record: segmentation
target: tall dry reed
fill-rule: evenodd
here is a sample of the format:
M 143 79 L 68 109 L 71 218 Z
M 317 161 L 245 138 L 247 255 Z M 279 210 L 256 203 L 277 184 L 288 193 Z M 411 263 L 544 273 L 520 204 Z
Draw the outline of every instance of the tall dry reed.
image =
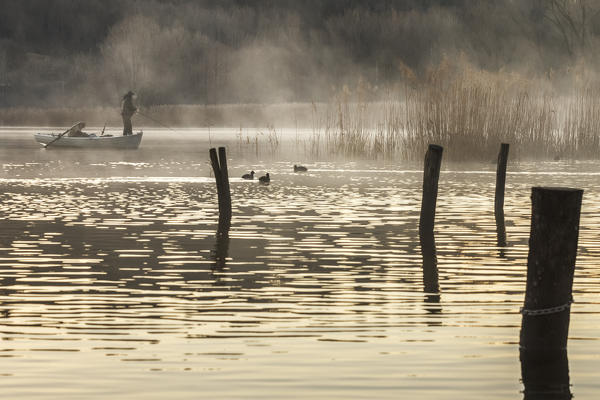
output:
M 596 158 L 600 151 L 600 121 L 596 116 L 600 115 L 600 91 L 593 89 L 581 89 L 568 96 L 559 96 L 555 91 L 511 75 L 491 74 L 467 68 L 456 74 L 443 64 L 429 71 L 423 81 L 398 87 L 382 102 L 366 102 L 359 87 L 354 93 L 346 88 L 319 112 L 313 110 L 313 135 L 309 149 L 334 155 L 380 159 L 420 160 L 430 142 L 446 147 L 445 158 L 458 161 L 495 159 L 501 141 L 510 143 L 512 156 L 521 159 L 575 158 Z

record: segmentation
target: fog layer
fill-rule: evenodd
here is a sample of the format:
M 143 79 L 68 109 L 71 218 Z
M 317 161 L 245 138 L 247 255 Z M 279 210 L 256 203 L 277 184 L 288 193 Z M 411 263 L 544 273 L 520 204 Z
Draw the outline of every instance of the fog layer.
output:
M 0 18 L 0 106 L 112 106 L 129 88 L 137 91 L 142 105 L 303 102 L 326 101 L 344 85 L 355 86 L 360 81 L 372 88 L 371 95 L 377 97 L 394 84 L 422 78 L 429 68 L 446 58 L 459 59 L 476 68 L 492 72 L 514 73 L 533 79 L 546 79 L 554 85 L 569 87 L 573 81 L 595 81 L 593 71 L 598 57 L 593 51 L 600 43 L 600 0 L 385 0 L 373 2 L 353 0 L 218 0 L 158 0 L 136 1 L 106 0 L 2 0 Z

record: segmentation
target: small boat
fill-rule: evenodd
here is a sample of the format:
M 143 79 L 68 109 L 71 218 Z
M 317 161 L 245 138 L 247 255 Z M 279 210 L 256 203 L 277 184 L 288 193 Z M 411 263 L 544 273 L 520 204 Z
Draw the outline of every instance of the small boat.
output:
M 141 143 L 143 132 L 139 132 L 134 134 L 125 136 L 120 135 L 116 136 L 108 135 L 103 135 L 99 136 L 92 134 L 90 136 L 76 137 L 63 136 L 57 140 L 59 134 L 40 133 L 34 134 L 35 140 L 44 146 L 53 141 L 54 141 L 49 147 L 77 148 L 94 149 L 137 149 Z

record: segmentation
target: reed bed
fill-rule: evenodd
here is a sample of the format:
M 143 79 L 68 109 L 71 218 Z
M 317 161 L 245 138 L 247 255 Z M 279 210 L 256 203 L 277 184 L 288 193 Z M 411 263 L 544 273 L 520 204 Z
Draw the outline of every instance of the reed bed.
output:
M 462 66 L 456 67 L 443 62 L 418 79 L 408 70 L 404 84 L 389 88 L 385 96 L 361 82 L 352 90 L 345 86 L 330 102 L 318 103 L 210 105 L 166 105 L 143 108 L 144 113 L 152 116 L 153 120 L 138 116 L 134 122 L 135 126 L 238 126 L 257 128 L 257 133 L 251 137 L 247 134 L 238 138 L 238 147 L 257 152 L 261 151 L 273 153 L 280 150 L 282 136 L 274 127 L 309 127 L 313 133 L 303 142 L 305 155 L 314 158 L 337 157 L 394 160 L 421 160 L 429 143 L 441 144 L 445 149 L 444 159 L 463 161 L 494 161 L 501 142 L 511 143 L 511 159 L 597 159 L 600 152 L 600 88 L 582 84 L 563 94 L 547 82 L 526 80 L 511 74 L 491 73 Z M 120 126 L 121 118 L 117 107 L 83 107 L 78 109 L 58 108 L 48 109 L 0 108 L 0 125 L 25 125 L 70 126 L 77 121 L 86 121 L 89 126 Z M 296 149 L 303 145 L 296 133 Z
M 253 152 L 258 157 L 261 153 L 272 154 L 276 154 L 280 149 L 281 142 L 282 140 L 281 135 L 272 124 L 266 127 L 266 132 L 262 130 L 258 130 L 252 135 L 247 132 L 244 134 L 241 126 L 237 135 L 237 147 L 240 152 Z
M 373 159 L 389 159 L 420 160 L 430 142 L 445 146 L 445 158 L 457 161 L 490 161 L 495 159 L 501 142 L 511 143 L 511 156 L 520 159 L 560 159 L 565 158 L 596 159 L 600 151 L 600 120 L 595 116 L 600 115 L 600 91 L 592 88 L 581 89 L 567 96 L 560 96 L 551 89 L 542 89 L 539 85 L 510 76 L 498 77 L 476 71 L 466 70 L 450 78 L 442 68 L 430 72 L 425 82 L 399 87 L 384 102 L 366 102 L 361 100 L 361 93 L 354 94 L 345 89 L 336 99 L 321 110 L 313 110 L 313 130 L 308 149 L 322 154 Z

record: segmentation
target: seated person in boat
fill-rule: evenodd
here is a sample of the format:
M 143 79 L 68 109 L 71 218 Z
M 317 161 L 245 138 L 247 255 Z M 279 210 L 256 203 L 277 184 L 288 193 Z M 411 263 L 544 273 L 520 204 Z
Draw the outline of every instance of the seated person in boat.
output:
M 83 132 L 82 129 L 86 126 L 84 122 L 79 122 L 72 127 L 67 134 L 68 137 L 87 137 L 90 135 L 88 134 Z
M 124 128 L 123 129 L 123 135 L 133 135 L 132 128 L 132 124 L 131 119 L 137 110 L 133 102 L 133 97 L 135 96 L 135 92 L 130 91 L 125 94 L 121 103 L 121 113 L 123 121 Z

